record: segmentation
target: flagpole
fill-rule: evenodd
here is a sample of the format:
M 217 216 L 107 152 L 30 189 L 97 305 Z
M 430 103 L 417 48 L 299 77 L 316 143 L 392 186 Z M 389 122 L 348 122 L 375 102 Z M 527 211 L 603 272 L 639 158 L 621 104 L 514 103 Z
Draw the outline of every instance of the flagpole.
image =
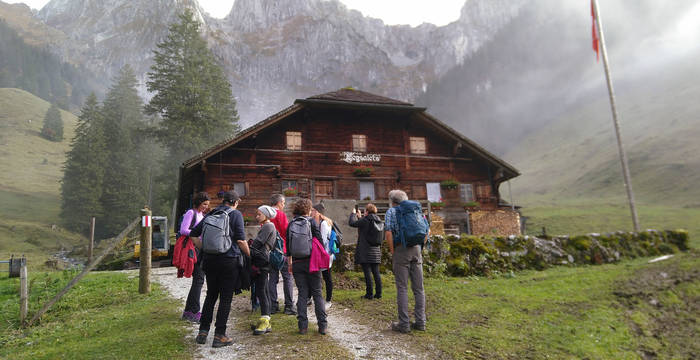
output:
M 618 119 L 616 104 L 609 66 L 603 31 L 599 13 L 598 0 L 592 0 L 594 5 L 595 20 L 596 20 L 599 37 L 600 48 L 602 55 L 606 78 L 613 118 L 614 127 L 616 135 L 619 154 L 622 166 L 624 182 L 627 194 L 635 232 L 640 232 L 639 224 L 632 187 L 629 170 L 627 156 L 623 146 Z

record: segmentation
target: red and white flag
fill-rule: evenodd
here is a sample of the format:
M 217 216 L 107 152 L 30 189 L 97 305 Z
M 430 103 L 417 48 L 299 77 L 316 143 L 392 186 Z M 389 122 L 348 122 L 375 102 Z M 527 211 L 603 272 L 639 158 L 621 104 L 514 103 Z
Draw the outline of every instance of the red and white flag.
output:
M 592 27 L 592 45 L 593 49 L 596 53 L 597 62 L 598 60 L 599 62 L 599 39 L 596 27 L 596 16 L 595 12 L 596 10 L 593 1 L 595 0 L 591 0 L 591 5 Z
M 151 216 L 142 216 L 142 227 L 151 227 Z

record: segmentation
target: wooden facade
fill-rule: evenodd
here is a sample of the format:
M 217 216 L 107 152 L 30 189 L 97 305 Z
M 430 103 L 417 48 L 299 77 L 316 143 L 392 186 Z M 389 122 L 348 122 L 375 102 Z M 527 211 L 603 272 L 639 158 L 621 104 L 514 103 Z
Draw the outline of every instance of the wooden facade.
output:
M 438 195 L 449 207 L 458 208 L 471 200 L 478 202 L 483 210 L 497 209 L 500 203 L 499 184 L 520 174 L 517 170 L 425 112 L 425 108 L 352 89 L 342 89 L 335 92 L 297 100 L 292 106 L 245 130 L 233 138 L 215 146 L 184 163 L 180 170 L 178 206 L 178 216 L 189 208 L 192 195 L 198 191 L 207 191 L 214 200 L 219 192 L 234 189 L 244 196 L 240 209 L 245 214 L 252 214 L 257 206 L 267 203 L 271 194 L 295 188 L 298 196 L 311 198 L 314 203 L 322 199 L 386 200 L 389 190 L 396 188 L 406 191 L 410 199 L 438 201 Z M 440 189 L 439 182 L 453 178 L 460 184 L 457 190 Z

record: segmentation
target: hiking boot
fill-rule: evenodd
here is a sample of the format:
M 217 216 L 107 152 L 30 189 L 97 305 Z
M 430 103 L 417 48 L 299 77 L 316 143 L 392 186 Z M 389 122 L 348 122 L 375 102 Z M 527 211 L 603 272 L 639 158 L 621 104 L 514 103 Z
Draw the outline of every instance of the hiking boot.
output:
M 201 344 L 205 344 L 207 339 L 208 333 L 207 331 L 199 331 L 198 335 L 196 337 L 196 343 Z
M 196 312 L 198 313 L 192 313 L 192 316 L 190 320 L 191 322 L 199 324 L 200 322 L 201 316 L 201 312 Z
M 420 324 L 412 322 L 410 324 L 411 329 L 419 331 L 425 331 L 426 329 L 425 324 Z
M 183 313 L 181 319 L 184 320 L 191 322 L 195 322 L 194 317 L 195 319 L 195 314 L 189 311 L 183 311 Z
M 217 348 L 227 346 L 229 346 L 233 344 L 233 339 L 224 335 L 215 335 L 212 345 L 213 348 Z
M 396 332 L 405 333 L 403 334 L 410 333 L 410 328 L 406 327 L 402 327 L 398 322 L 392 322 L 391 326 L 391 330 Z
M 382 295 L 380 294 L 375 294 L 374 297 L 374 299 L 381 299 L 382 297 Z
M 286 315 L 295 315 L 297 314 L 295 310 L 291 308 L 285 308 L 284 313 Z
M 306 328 L 300 328 L 299 330 L 299 334 L 303 335 L 307 334 L 308 329 Z
M 319 334 L 324 335 L 326 335 L 327 330 L 327 326 L 319 326 L 318 330 Z
M 253 335 L 259 335 L 267 333 L 271 331 L 271 328 L 269 316 L 264 316 L 259 319 L 257 327 L 254 330 Z
M 365 299 L 369 300 L 373 299 L 373 296 L 371 295 L 366 294 L 360 297 L 363 299 Z

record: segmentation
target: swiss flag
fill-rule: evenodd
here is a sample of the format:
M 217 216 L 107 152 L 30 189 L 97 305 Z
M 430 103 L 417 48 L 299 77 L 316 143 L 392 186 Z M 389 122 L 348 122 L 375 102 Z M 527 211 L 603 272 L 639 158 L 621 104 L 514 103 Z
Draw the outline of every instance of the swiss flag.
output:
M 595 11 L 596 11 L 593 1 L 595 0 L 591 0 L 591 5 L 592 27 L 592 45 L 593 49 L 596 53 L 596 54 L 597 61 L 599 61 L 599 38 L 597 33 L 596 24 L 596 15 Z

